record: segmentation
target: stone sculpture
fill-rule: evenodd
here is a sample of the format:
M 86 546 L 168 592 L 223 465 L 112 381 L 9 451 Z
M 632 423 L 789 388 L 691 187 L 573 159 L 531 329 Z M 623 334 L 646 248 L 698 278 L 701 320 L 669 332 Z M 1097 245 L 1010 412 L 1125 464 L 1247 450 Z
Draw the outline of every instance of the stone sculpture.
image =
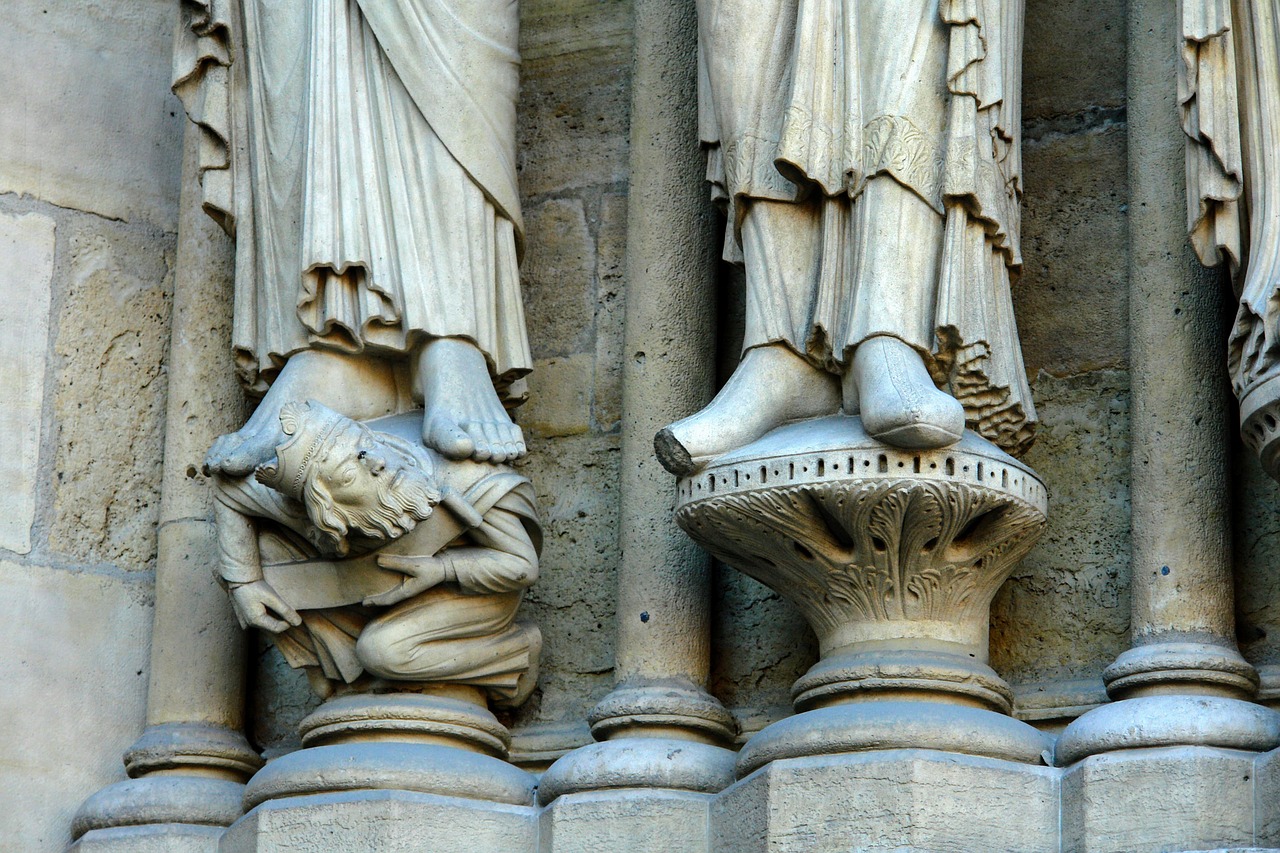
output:
M 1011 457 L 1030 447 L 1035 418 L 1011 307 L 1010 281 L 1021 262 L 1018 246 L 1021 2 L 937 0 L 772 0 L 762 5 L 700 0 L 701 126 L 714 193 L 729 210 L 724 257 L 746 267 L 745 353 L 735 373 L 708 407 L 660 431 L 654 445 L 666 468 L 680 476 L 676 521 L 695 541 L 722 560 L 796 602 L 819 637 L 822 657 L 792 688 L 797 715 L 773 724 L 751 738 L 737 758 L 740 777 L 777 758 L 893 747 L 930 747 L 1032 763 L 1050 760 L 1045 736 L 1009 717 L 1013 694 L 987 663 L 989 605 L 999 587 L 1045 527 L 1048 492 L 1034 471 Z
M 1228 364 L 1234 390 L 1240 402 L 1241 437 L 1273 477 L 1280 478 L 1280 323 L 1280 222 L 1274 212 L 1280 203 L 1280 147 L 1273 117 L 1280 108 L 1280 9 L 1265 0 L 1182 0 L 1182 62 L 1179 69 L 1179 97 L 1187 143 L 1188 228 L 1200 260 L 1212 267 L 1225 262 L 1235 284 L 1239 303 L 1228 346 Z
M 859 414 L 870 435 L 902 449 L 935 449 L 958 441 L 965 424 L 1016 455 L 1030 446 L 1035 418 L 1011 309 L 1009 279 L 1019 264 L 1021 2 L 922 0 L 890 4 L 860 0 L 771 0 L 763 5 L 704 0 L 698 4 L 701 50 L 700 133 L 709 151 L 709 180 L 729 214 L 724 257 L 745 266 L 747 289 L 744 355 L 736 372 L 710 406 L 661 432 L 656 446 L 665 466 L 680 475 L 787 422 L 837 413 Z
M 541 537 L 530 481 L 506 467 L 449 459 L 419 443 L 414 414 L 361 424 L 315 403 L 289 403 L 279 415 L 286 438 L 273 459 L 249 477 L 215 477 L 220 572 L 242 625 L 270 631 L 287 662 L 305 668 L 321 694 L 367 686 L 378 679 L 431 685 L 458 684 L 481 688 L 499 705 L 519 705 L 533 688 L 541 642 L 537 626 L 515 620 L 524 589 L 536 580 Z
M 524 398 L 523 378 L 531 367 L 517 272 L 523 238 L 515 169 L 518 13 L 516 0 L 183 0 L 174 89 L 201 132 L 197 160 L 204 208 L 235 239 L 235 291 L 232 341 L 240 383 L 261 401 L 243 427 L 214 441 L 204 466 L 217 485 L 217 529 L 222 573 L 241 623 L 271 632 L 288 663 L 305 668 L 325 702 L 299 725 L 303 749 L 272 762 L 247 782 L 245 806 L 295 794 L 386 788 L 452 795 L 463 788 L 482 799 L 519 804 L 532 799 L 533 778 L 505 763 L 510 736 L 488 707 L 521 703 L 535 684 L 540 634 L 515 618 L 524 589 L 536 578 L 539 531 L 529 482 L 503 465 L 527 453 L 521 432 L 507 412 Z
M 243 477 L 268 460 L 279 439 L 278 418 L 284 404 L 314 399 L 359 420 L 405 409 L 410 398 L 422 405 L 421 441 L 450 458 L 500 462 L 525 454 L 523 438 L 504 408 L 522 399 L 521 377 L 531 368 L 517 270 L 522 230 L 515 173 L 515 99 L 518 87 L 517 6 L 513 0 L 462 2 L 335 0 L 277 5 L 254 0 L 188 0 L 176 58 L 178 94 L 203 132 L 200 169 L 205 208 L 236 238 L 236 290 L 233 340 L 240 378 L 250 392 L 264 396 L 246 426 L 214 443 L 206 463 L 211 471 Z

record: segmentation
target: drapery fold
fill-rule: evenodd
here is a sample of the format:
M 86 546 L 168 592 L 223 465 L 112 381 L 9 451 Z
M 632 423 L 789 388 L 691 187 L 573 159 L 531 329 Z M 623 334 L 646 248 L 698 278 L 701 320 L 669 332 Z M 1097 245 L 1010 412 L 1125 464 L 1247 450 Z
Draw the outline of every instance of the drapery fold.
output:
M 873 334 L 893 334 L 921 351 L 935 378 L 962 402 L 972 428 L 1014 453 L 1024 452 L 1033 439 L 1035 417 L 1013 316 L 1009 284 L 1022 263 L 1019 242 L 1022 0 L 767 0 L 747 5 L 726 0 L 700 0 L 699 119 L 713 195 L 730 210 L 724 258 L 747 266 L 748 299 L 746 347 L 782 341 L 826 370 L 839 370 L 860 341 Z M 817 244 L 795 249 L 801 224 L 761 205 L 776 201 L 804 206 Z M 893 252 L 880 249 L 893 222 L 926 243 Z M 867 195 L 870 185 L 889 179 L 932 211 L 933 221 L 921 216 L 914 201 L 892 192 Z M 765 216 L 789 234 L 774 240 L 746 219 Z
M 517 21 L 515 0 L 440 2 L 436 0 L 310 0 L 306 3 L 272 4 L 254 0 L 185 0 L 175 56 L 175 89 L 201 133 L 199 170 L 205 207 L 236 239 L 236 307 L 232 340 L 242 382 L 261 393 L 292 354 L 313 347 L 399 356 L 433 337 L 465 337 L 483 349 L 500 395 L 519 398 L 513 386 L 531 367 L 517 272 L 522 235 L 515 169 L 514 110 L 518 86 Z

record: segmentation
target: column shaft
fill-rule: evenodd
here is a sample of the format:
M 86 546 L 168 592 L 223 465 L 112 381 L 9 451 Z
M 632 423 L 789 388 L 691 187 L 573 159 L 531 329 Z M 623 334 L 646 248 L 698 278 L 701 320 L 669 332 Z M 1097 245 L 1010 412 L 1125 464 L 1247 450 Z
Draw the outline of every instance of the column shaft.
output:
M 697 135 L 697 23 L 694 4 L 688 0 L 635 0 L 623 380 L 624 390 L 616 663 L 616 688 L 590 713 L 593 734 L 600 742 L 565 755 L 543 775 L 539 796 L 545 804 L 566 793 L 608 787 L 653 787 L 712 792 L 732 783 L 734 754 L 722 747 L 734 734 L 733 719 L 705 689 L 709 670 L 709 559 L 673 522 L 677 481 L 658 464 L 652 440 L 660 428 L 701 408 L 714 391 L 715 318 L 713 212 Z
M 1247 701 L 1256 691 L 1258 675 L 1240 654 L 1235 643 L 1227 481 L 1229 401 L 1225 375 L 1223 309 L 1226 288 L 1217 271 L 1202 269 L 1194 255 L 1186 232 L 1184 139 L 1177 103 L 1177 52 L 1182 41 L 1178 4 L 1163 0 L 1132 0 L 1129 23 L 1130 339 L 1132 390 L 1132 645 L 1103 674 L 1113 701 L 1076 719 L 1057 741 L 1057 762 L 1066 765 L 1098 753 L 1143 747 L 1189 745 L 1263 752 L 1280 743 L 1280 715 Z

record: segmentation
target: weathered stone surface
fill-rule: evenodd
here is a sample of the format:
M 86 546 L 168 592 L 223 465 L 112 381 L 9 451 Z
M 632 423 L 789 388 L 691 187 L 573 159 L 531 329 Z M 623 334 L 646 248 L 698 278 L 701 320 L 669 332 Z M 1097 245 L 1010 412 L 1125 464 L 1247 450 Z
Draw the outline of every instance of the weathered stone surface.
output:
M 228 830 L 219 848 L 222 853 L 362 853 L 373 850 L 403 850 L 428 849 L 442 853 L 476 853 L 480 851 L 524 851 L 536 849 L 537 820 L 533 808 L 404 791 L 367 790 L 348 793 L 293 797 L 270 801 L 257 807 Z
M 1062 849 L 1079 853 L 1122 850 L 1142 853 L 1252 846 L 1254 839 L 1254 754 L 1203 747 L 1173 747 L 1157 749 L 1128 750 L 1090 757 L 1067 771 L 1062 780 Z
M 1028 0 L 1025 10 L 1025 35 L 1023 100 L 1024 118 L 1030 120 L 1073 114 L 1099 106 L 1123 107 L 1126 94 L 1126 3 L 1122 0 Z
M 517 147 L 521 192 L 531 196 L 591 186 L 614 184 L 626 178 L 630 95 L 629 80 L 631 53 L 631 3 L 620 0 L 535 0 L 521 4 L 522 91 L 519 106 Z
M 1056 133 L 1024 141 L 1023 275 L 1012 290 L 1028 375 L 1034 376 L 1041 370 L 1057 375 L 1109 368 L 1125 368 L 1127 361 L 1128 276 L 1126 137 L 1124 124 L 1110 124 L 1082 133 L 1067 135 Z
M 1042 373 L 1035 384 L 1035 397 L 1042 421 L 1037 442 L 1023 460 L 1040 474 L 1050 488 L 1049 526 L 1034 550 L 1018 565 L 992 605 L 991 665 L 1012 683 L 1099 677 L 1101 670 L 1128 646 L 1129 603 L 1128 599 L 1129 405 L 1127 375 L 1114 370 L 1058 379 Z
M 0 139 L 4 139 L 5 163 L 0 172 L 0 192 L 26 193 L 64 207 L 93 212 L 108 218 L 146 222 L 166 230 L 175 228 L 181 154 L 181 109 L 169 90 L 177 6 L 165 0 L 109 0 L 92 3 L 48 3 L 35 0 L 7 0 L 0 32 L 0 48 L 8 68 L 22 71 L 4 75 L 4 108 L 0 110 Z
M 518 410 L 517 419 L 527 438 L 579 435 L 591 429 L 591 395 L 595 370 L 595 359 L 590 352 L 564 357 L 538 360 L 528 380 L 530 400 Z
M 614 610 L 616 593 L 619 454 L 616 436 L 585 435 L 530 442 L 529 462 L 521 469 L 535 484 L 542 513 L 544 540 L 539 581 L 526 593 L 525 612 L 543 629 L 544 641 L 540 689 L 518 714 L 518 722 L 581 719 L 611 686 L 614 648 Z
M 626 216 L 627 196 L 619 194 L 605 194 L 601 200 L 596 248 L 595 376 L 592 403 L 592 421 L 597 430 L 608 432 L 618 428 L 622 415 L 623 310 L 625 299 L 624 260 L 626 245 Z
M 63 264 L 62 294 L 54 352 L 56 444 L 54 464 L 54 517 L 48 535 L 53 552 L 93 563 L 111 563 L 127 570 L 147 569 L 155 556 L 155 526 L 158 516 L 166 384 L 165 362 L 170 313 L 174 243 L 170 235 L 154 235 L 85 216 L 68 221 L 67 256 Z
M 527 209 L 525 215 L 529 247 L 522 267 L 527 321 L 530 332 L 530 345 L 536 359 L 588 351 L 593 329 L 595 250 L 585 217 L 583 203 L 577 199 L 554 199 Z
M 0 755 L 5 756 L 0 777 L 0 846 L 35 853 L 61 850 L 70 840 L 71 818 L 79 804 L 90 794 L 125 775 L 119 756 L 142 730 L 151 614 L 150 589 L 146 579 L 76 572 L 0 560 L 0 623 L 8 627 L 5 644 L 8 667 L 5 689 L 0 690 Z
M 618 790 L 566 795 L 559 798 L 540 815 L 540 838 L 542 849 L 559 853 L 599 853 L 624 850 L 630 853 L 710 853 L 707 825 L 710 796 L 690 792 L 647 790 Z
M 160 824 L 91 831 L 77 840 L 66 853 L 217 853 L 223 827 L 171 824 Z
M 718 610 L 712 624 L 712 645 L 722 652 L 713 656 L 710 689 L 733 712 L 739 723 L 742 738 L 791 713 L 791 690 L 793 685 L 818 658 L 817 638 L 795 605 L 759 582 L 740 572 L 718 565 L 714 577 L 712 598 Z
M 0 412 L 0 441 L 7 450 L 0 459 L 0 481 L 6 485 L 0 495 L 0 547 L 23 555 L 31 551 L 31 527 L 35 518 L 37 478 L 46 371 L 50 304 L 54 260 L 55 220 L 33 212 L 16 216 L 0 214 L 0 285 L 0 369 L 7 378 L 6 401 Z
M 713 802 L 711 816 L 712 848 L 717 853 L 842 853 L 850 850 L 882 852 L 906 850 L 968 851 L 1058 851 L 1058 782 L 1056 770 L 963 755 L 917 750 L 890 750 L 881 752 L 794 759 L 775 762 L 728 789 Z M 1015 816 L 1011 792 L 1017 791 Z

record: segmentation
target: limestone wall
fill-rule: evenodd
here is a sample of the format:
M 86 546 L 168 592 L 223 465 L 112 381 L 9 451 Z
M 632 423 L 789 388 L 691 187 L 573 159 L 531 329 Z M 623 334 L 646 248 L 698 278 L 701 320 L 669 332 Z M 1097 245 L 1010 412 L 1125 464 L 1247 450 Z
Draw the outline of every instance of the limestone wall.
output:
M 0 48 L 7 70 L 0 75 L 0 276 L 0 445 L 0 620 L 5 626 L 6 679 L 0 702 L 0 847 L 33 851 L 60 850 L 68 842 L 70 818 L 83 798 L 124 774 L 120 754 L 143 729 L 166 381 L 165 367 L 173 274 L 182 124 L 177 103 L 167 90 L 176 5 L 165 0 L 109 0 L 89 4 L 8 0 L 0 11 Z

